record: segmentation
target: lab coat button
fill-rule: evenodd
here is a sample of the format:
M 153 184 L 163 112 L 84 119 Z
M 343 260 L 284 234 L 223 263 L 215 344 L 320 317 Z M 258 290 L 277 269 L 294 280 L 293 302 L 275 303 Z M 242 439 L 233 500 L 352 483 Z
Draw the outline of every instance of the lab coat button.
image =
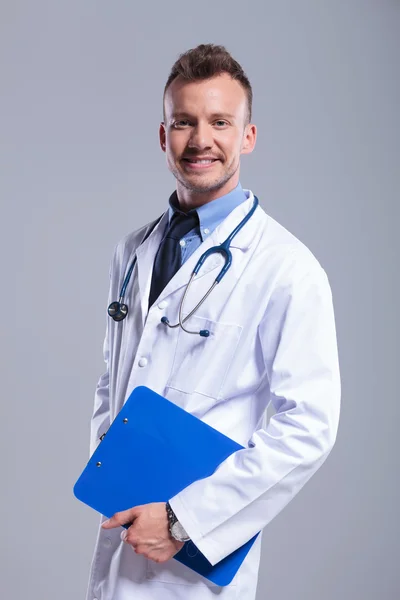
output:
M 179 242 L 181 247 L 184 247 L 186 244 L 185 240 L 181 239 L 183 240 L 179 240 L 181 241 Z
M 166 308 L 166 307 L 168 303 L 165 301 L 161 301 L 158 305 L 159 309 L 163 309 Z
M 147 365 L 148 361 L 146 358 L 142 357 L 142 359 L 141 357 L 138 363 L 140 367 L 145 367 Z

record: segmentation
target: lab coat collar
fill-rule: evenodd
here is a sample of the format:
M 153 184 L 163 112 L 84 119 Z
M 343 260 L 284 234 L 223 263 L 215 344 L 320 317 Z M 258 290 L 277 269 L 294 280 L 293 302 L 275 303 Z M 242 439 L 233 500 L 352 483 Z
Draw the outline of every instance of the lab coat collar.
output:
M 240 181 L 233 190 L 226 194 L 218 198 L 189 211 L 187 214 L 197 212 L 199 221 L 199 234 L 203 243 L 211 231 L 211 234 L 221 222 L 239 205 L 246 200 L 247 197 L 240 183 Z M 176 190 L 170 197 L 168 214 L 170 223 L 172 217 L 175 212 L 179 212 L 183 214 L 179 207 L 179 202 Z

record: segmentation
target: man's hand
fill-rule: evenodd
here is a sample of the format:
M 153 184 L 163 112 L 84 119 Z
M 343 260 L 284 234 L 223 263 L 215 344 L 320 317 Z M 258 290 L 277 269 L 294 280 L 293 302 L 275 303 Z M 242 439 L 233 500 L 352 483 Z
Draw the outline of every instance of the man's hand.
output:
M 115 514 L 107 521 L 102 524 L 102 528 L 107 529 L 115 528 L 131 522 L 133 523 L 128 529 L 123 531 L 121 536 L 125 543 L 129 543 L 137 554 L 141 554 L 157 563 L 162 563 L 167 561 L 180 551 L 185 543 L 174 539 L 169 532 L 169 526 L 166 508 L 166 503 L 162 502 L 151 503 L 135 507 Z

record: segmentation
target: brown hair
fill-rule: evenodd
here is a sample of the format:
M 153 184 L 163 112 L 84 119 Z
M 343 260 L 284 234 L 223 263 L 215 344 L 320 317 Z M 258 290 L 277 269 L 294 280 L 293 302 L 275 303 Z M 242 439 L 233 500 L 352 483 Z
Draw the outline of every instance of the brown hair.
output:
M 252 101 L 253 97 L 251 84 L 239 63 L 231 56 L 224 46 L 211 44 L 201 44 L 195 48 L 191 49 L 180 55 L 172 68 L 164 89 L 163 99 L 165 99 L 166 92 L 173 80 L 179 76 L 187 81 L 205 80 L 224 73 L 228 73 L 233 79 L 238 81 L 244 89 L 247 95 L 248 114 L 247 117 L 249 123 L 251 121 L 252 111 Z

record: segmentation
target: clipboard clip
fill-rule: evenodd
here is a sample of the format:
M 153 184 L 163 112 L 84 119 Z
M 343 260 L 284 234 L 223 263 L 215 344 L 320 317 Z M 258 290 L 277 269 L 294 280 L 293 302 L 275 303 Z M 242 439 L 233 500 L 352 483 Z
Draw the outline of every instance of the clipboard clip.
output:
M 100 436 L 99 438 L 100 442 L 103 441 L 104 437 L 105 437 L 107 432 L 108 432 L 108 428 L 107 431 Z M 128 418 L 124 418 L 123 421 L 124 424 L 128 423 Z

